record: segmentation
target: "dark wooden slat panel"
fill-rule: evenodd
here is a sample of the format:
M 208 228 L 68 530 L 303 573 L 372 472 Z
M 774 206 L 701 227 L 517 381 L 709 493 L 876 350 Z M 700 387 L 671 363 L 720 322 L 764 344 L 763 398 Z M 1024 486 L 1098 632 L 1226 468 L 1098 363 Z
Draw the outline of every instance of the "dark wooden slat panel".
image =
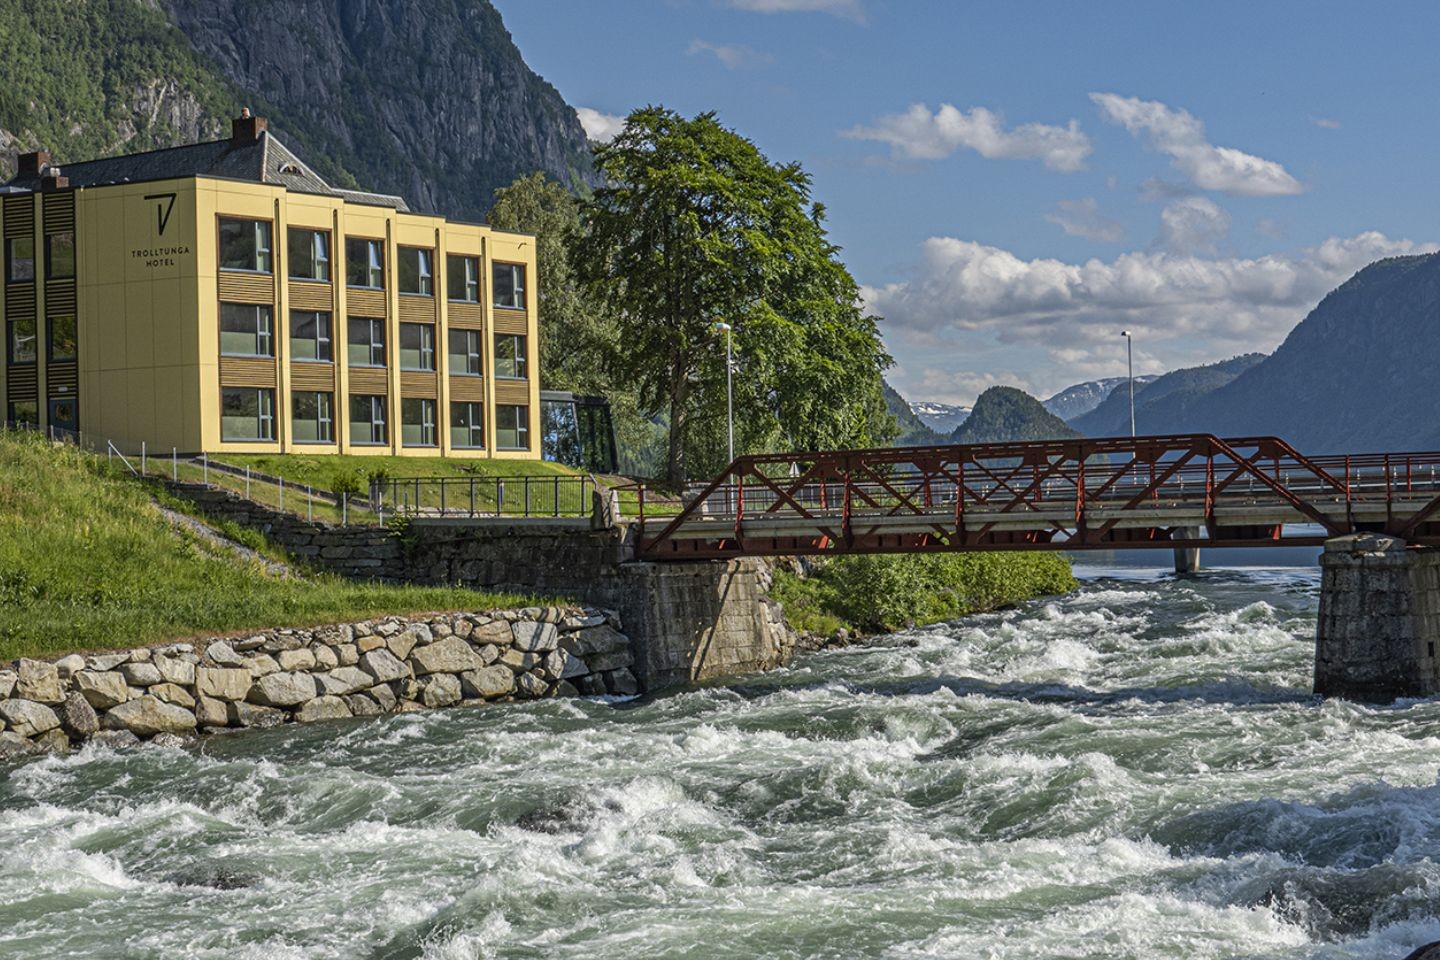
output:
M 349 288 L 346 293 L 347 311 L 351 316 L 374 317 L 386 317 L 386 295 L 384 291 L 355 288 Z
M 59 396 L 72 396 L 78 388 L 78 370 L 77 365 L 73 360 L 48 364 L 46 370 L 47 391 L 52 397 Z
M 6 198 L 3 203 L 4 225 L 4 234 L 6 238 L 27 236 L 33 234 L 35 223 L 34 205 L 31 194 L 19 197 Z
M 294 309 L 324 311 L 333 310 L 332 288 L 328 284 L 313 282 L 291 281 L 288 290 L 290 307 Z
M 256 358 L 221 357 L 219 365 L 221 386 L 272 388 L 277 387 L 277 376 L 276 365 L 274 359 Z
M 399 319 L 406 322 L 435 322 L 436 316 L 436 307 L 434 297 L 402 296 L 399 299 Z
M 38 372 L 36 366 L 32 365 L 10 366 L 7 373 L 7 396 L 9 401 L 38 400 Z
M 292 388 L 298 390 L 334 392 L 335 384 L 335 370 L 333 364 L 313 362 L 294 362 L 290 368 L 290 380 Z
M 46 313 L 47 317 L 69 314 L 74 314 L 77 309 L 77 296 L 75 282 L 70 279 L 60 281 L 49 281 L 46 285 Z
M 495 333 L 525 335 L 529 333 L 528 320 L 528 315 L 523 311 L 496 309 L 494 315 L 494 329 Z
M 74 230 L 75 217 L 74 195 L 70 193 L 45 196 L 42 201 L 43 225 L 45 233 L 65 232 Z
M 409 371 L 401 371 L 401 397 L 435 399 L 438 395 L 437 375 L 433 373 Z
M 5 317 L 10 320 L 35 318 L 36 314 L 36 292 L 34 283 L 10 284 L 5 289 Z
M 501 379 L 497 378 L 495 382 L 495 403 L 528 405 L 530 401 L 529 380 L 523 380 Z
M 223 301 L 239 303 L 270 304 L 274 302 L 274 280 L 272 275 L 221 272 L 218 280 L 219 298 Z
M 386 394 L 388 390 L 388 371 L 384 368 L 350 367 L 348 371 L 349 389 L 352 394 Z
M 483 378 L 471 376 L 452 376 L 449 381 L 449 390 L 451 399 L 456 401 L 485 402 L 485 383 Z
M 484 323 L 484 309 L 478 304 L 452 301 L 447 304 L 447 321 L 449 326 L 458 329 L 483 329 Z

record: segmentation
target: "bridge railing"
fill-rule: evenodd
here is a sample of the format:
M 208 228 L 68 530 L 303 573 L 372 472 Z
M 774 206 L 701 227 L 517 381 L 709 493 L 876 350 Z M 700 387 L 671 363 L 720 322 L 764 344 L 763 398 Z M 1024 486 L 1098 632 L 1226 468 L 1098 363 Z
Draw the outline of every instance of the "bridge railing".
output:
M 1025 542 L 1113 545 L 1129 535 L 1120 515 L 1171 508 L 1205 527 L 1211 536 L 1256 536 L 1254 531 L 1226 528 L 1215 519 L 1215 506 L 1267 508 L 1322 527 L 1328 536 L 1353 528 L 1350 512 L 1354 503 L 1433 497 L 1440 492 L 1440 453 L 1308 458 L 1271 436 L 1224 440 L 1210 435 L 1175 436 L 762 455 L 739 458 L 717 479 L 698 493 L 678 516 L 660 519 L 640 514 L 640 552 L 654 557 L 678 553 L 815 552 L 830 549 L 881 549 L 888 531 L 919 524 L 917 548 L 934 549 L 1008 545 L 1017 517 L 1034 519 Z M 1439 501 L 1402 519 L 1421 523 L 1440 509 Z M 1143 534 L 1152 541 L 1174 534 L 1157 526 Z M 755 530 L 766 530 L 770 543 L 755 543 Z

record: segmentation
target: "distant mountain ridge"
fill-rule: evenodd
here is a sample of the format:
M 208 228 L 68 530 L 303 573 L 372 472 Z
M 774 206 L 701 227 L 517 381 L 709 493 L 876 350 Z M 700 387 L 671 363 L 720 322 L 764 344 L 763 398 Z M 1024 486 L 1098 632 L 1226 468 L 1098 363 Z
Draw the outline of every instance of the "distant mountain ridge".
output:
M 1128 383 L 1128 377 L 1113 377 L 1074 384 L 1042 401 L 1045 408 L 1063 420 L 1070 421 L 1089 412 L 1099 406 L 1118 385 Z M 1156 379 L 1156 375 L 1144 375 L 1134 378 L 1137 388 Z
M 1207 365 L 1176 370 L 1158 377 L 1142 386 L 1137 382 L 1135 394 L 1135 426 L 1137 434 L 1146 435 L 1187 432 L 1185 424 L 1205 415 L 1206 404 L 1210 395 L 1265 359 L 1265 354 L 1252 353 Z M 1123 379 L 1095 409 L 1069 422 L 1088 437 L 1128 436 L 1130 431 L 1128 386 Z
M 935 432 L 915 413 L 910 403 L 887 381 L 882 381 L 887 410 L 895 419 L 900 432 L 894 443 L 902 446 L 921 446 L 946 443 L 946 435 Z
M 971 411 L 971 407 L 927 401 L 910 402 L 910 409 L 930 428 L 940 433 L 949 434 L 964 421 Z
M 299 0 L 285 4 L 239 0 L 75 0 L 60 5 L 11 2 L 0 2 L 0 179 L 9 179 L 17 152 L 47 149 L 58 164 L 221 138 L 242 105 L 268 116 L 276 135 L 334 185 L 403 196 L 414 210 L 480 221 L 493 204 L 493 191 L 537 169 L 574 188 L 596 183 L 587 140 L 574 109 L 525 63 L 491 0 L 363 0 Z
M 967 420 L 958 426 L 951 436 L 951 442 L 969 444 L 1079 438 L 1080 433 L 1050 412 L 1036 399 L 1018 388 L 998 386 L 987 389 L 979 396 Z

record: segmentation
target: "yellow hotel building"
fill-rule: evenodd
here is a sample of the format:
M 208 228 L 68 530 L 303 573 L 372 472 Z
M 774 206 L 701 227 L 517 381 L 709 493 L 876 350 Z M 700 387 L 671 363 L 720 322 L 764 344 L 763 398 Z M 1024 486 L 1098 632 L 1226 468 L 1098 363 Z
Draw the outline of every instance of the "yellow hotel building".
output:
M 409 211 L 401 198 L 332 188 L 248 113 L 234 120 L 231 139 L 56 167 L 43 152 L 22 155 L 17 176 L 0 189 L 0 232 L 4 245 L 4 282 L 0 287 L 6 346 L 0 377 L 6 419 L 80 433 L 87 442 L 113 441 L 119 449 L 213 454 L 290 452 L 540 458 L 534 239 Z

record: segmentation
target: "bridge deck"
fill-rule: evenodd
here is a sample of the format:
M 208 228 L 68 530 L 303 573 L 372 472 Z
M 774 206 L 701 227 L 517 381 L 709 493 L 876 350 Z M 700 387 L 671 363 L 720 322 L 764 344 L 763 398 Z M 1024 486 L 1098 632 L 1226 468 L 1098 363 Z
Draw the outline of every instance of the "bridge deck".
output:
M 639 554 L 654 560 L 765 555 L 962 550 L 1168 548 L 1195 546 L 1266 546 L 1319 544 L 1327 538 L 1361 530 L 1384 531 L 1416 543 L 1440 545 L 1440 452 L 1306 458 L 1275 437 L 1222 439 L 1208 435 L 853 451 L 741 457 L 673 517 L 646 517 L 642 497 Z

